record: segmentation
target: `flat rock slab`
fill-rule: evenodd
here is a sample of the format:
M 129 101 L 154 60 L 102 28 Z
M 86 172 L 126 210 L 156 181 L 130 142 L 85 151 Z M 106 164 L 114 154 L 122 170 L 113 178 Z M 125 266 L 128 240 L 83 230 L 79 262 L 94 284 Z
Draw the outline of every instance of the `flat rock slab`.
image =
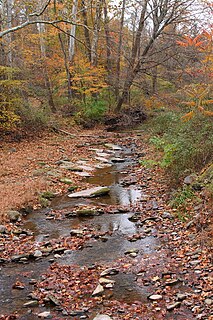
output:
M 109 159 L 103 158 L 105 157 L 95 157 L 95 160 L 97 160 L 104 163 L 109 163 Z
M 91 174 L 85 171 L 81 172 L 74 172 L 74 174 L 75 174 L 82 177 L 91 177 Z
M 110 191 L 111 190 L 107 187 L 96 187 L 92 188 L 80 191 L 80 192 L 73 193 L 68 195 L 68 197 L 73 198 L 82 198 L 80 197 L 86 198 L 102 196 L 108 194 Z
M 106 147 L 113 150 L 121 150 L 123 149 L 119 146 L 111 143 L 106 143 L 105 146 Z
M 112 167 L 112 164 L 110 163 L 99 163 L 101 164 L 97 164 L 95 167 L 96 169 L 100 169 Z
M 106 158 L 110 156 L 110 154 L 108 153 L 101 152 L 103 153 L 98 152 L 95 154 L 99 157 L 103 157 Z
M 95 169 L 95 168 L 90 166 L 84 165 L 80 165 L 80 168 L 85 171 L 94 171 Z

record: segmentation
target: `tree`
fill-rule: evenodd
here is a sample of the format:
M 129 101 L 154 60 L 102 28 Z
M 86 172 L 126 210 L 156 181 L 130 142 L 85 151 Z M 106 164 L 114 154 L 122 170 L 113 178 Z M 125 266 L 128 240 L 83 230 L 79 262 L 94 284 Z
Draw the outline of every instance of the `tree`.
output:
M 145 66 L 147 58 L 156 41 L 163 33 L 166 27 L 172 24 L 177 24 L 183 21 L 187 17 L 189 8 L 194 2 L 193 0 L 189 1 L 171 0 L 172 1 L 164 0 L 144 0 L 141 4 L 142 8 L 141 10 L 139 23 L 137 29 L 135 38 L 133 42 L 131 55 L 129 59 L 130 63 L 128 65 L 125 79 L 122 91 L 118 98 L 116 109 L 118 113 L 129 94 L 130 89 L 136 76 L 142 71 Z M 149 27 L 149 33 L 147 39 L 143 39 L 143 32 L 146 26 L 145 21 Z M 138 55 L 140 49 L 140 55 Z

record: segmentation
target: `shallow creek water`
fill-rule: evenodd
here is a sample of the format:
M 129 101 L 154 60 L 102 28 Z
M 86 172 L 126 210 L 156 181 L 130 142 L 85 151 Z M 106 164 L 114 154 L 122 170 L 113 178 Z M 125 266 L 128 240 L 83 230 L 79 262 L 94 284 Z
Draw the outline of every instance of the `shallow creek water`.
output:
M 43 241 L 48 234 L 48 239 L 53 239 L 69 235 L 71 229 L 81 229 L 85 227 L 91 227 L 96 230 L 105 232 L 110 231 L 112 235 L 108 237 L 106 243 L 98 240 L 87 246 L 82 250 L 75 251 L 65 254 L 57 261 L 62 264 L 92 265 L 96 263 L 107 263 L 119 258 L 123 257 L 125 252 L 130 249 L 139 249 L 139 256 L 146 254 L 150 255 L 156 251 L 160 244 L 158 239 L 152 236 L 148 236 L 134 243 L 127 240 L 127 236 L 133 235 L 137 232 L 137 228 L 134 223 L 128 220 L 132 213 L 103 214 L 103 215 L 84 218 L 75 217 L 61 220 L 47 220 L 45 213 L 47 213 L 48 209 L 30 213 L 27 217 L 23 227 L 33 232 L 36 241 Z M 29 314 L 27 308 L 23 308 L 23 304 L 28 301 L 27 296 L 33 289 L 33 285 L 29 285 L 29 279 L 38 279 L 47 269 L 50 264 L 49 260 L 51 256 L 34 261 L 29 261 L 23 264 L 19 263 L 10 263 L 0 268 L 0 309 L 1 313 L 11 313 L 16 311 L 22 315 L 21 319 L 38 319 L 35 315 Z M 122 151 L 128 161 L 101 169 L 97 169 L 92 177 L 84 179 L 94 185 L 101 185 L 110 186 L 111 190 L 110 195 L 98 198 L 82 199 L 71 199 L 66 195 L 54 199 L 51 204 L 51 209 L 57 210 L 66 209 L 70 209 L 79 204 L 112 205 L 132 205 L 141 198 L 142 192 L 137 186 L 122 187 L 121 180 L 125 177 L 131 174 L 131 166 L 132 162 L 131 155 L 127 152 Z M 131 303 L 136 300 L 147 302 L 147 297 L 148 293 L 146 288 L 141 288 L 136 285 L 134 274 L 124 274 L 120 273 L 115 276 L 116 284 L 113 293 L 113 298 Z M 20 290 L 12 289 L 12 286 L 17 280 L 24 282 L 26 286 L 24 290 Z M 39 308 L 33 310 L 40 312 L 48 308 Z

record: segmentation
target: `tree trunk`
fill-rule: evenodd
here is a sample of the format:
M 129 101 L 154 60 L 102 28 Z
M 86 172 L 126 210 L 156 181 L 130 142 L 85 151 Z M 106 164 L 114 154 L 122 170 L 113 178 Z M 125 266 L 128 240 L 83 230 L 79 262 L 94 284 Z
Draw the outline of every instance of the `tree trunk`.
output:
M 106 68 L 108 72 L 108 77 L 112 76 L 111 75 L 110 73 L 112 68 L 111 61 L 111 46 L 110 35 L 109 24 L 109 20 L 108 13 L 107 4 L 106 0 L 104 0 L 104 28 L 105 32 L 106 46 Z
M 119 112 L 124 102 L 127 101 L 129 94 L 131 86 L 137 73 L 138 64 L 135 68 L 136 59 L 140 46 L 141 37 L 144 26 L 145 21 L 145 17 L 147 9 L 148 0 L 145 0 L 143 9 L 142 9 L 140 17 L 139 25 L 136 33 L 135 40 L 133 43 L 129 67 L 127 69 L 126 79 L 124 84 L 123 89 L 121 96 L 117 93 L 118 99 L 117 105 L 115 109 L 116 112 Z
M 67 88 L 68 100 L 71 100 L 72 96 L 72 92 L 71 87 L 72 86 L 71 75 L 69 69 L 69 62 L 68 62 L 66 49 L 65 49 L 62 37 L 63 36 L 59 33 L 58 35 L 62 51 L 64 59 L 64 65 L 66 73 L 67 79 Z
M 87 13 L 87 9 L 85 4 L 85 0 L 82 0 L 81 5 L 82 9 L 82 13 L 84 26 L 84 32 L 86 47 L 86 54 L 89 61 L 91 62 L 91 45 L 90 36 L 88 28 L 88 22 Z
M 52 112 L 56 112 L 57 111 L 55 106 L 53 97 L 51 83 L 49 77 L 47 68 L 46 63 L 46 49 L 45 42 L 43 36 L 43 34 L 45 30 L 44 24 L 38 23 L 37 26 L 40 38 L 40 45 L 41 55 L 43 62 L 43 67 L 44 65 L 43 71 L 45 83 L 46 89 L 47 87 L 48 97 L 48 101 Z
M 158 69 L 156 65 L 153 69 L 152 76 L 152 93 L 153 95 L 157 93 L 157 75 Z
M 76 29 L 76 24 L 72 25 L 70 31 L 69 48 L 69 62 L 72 63 L 73 61 L 74 56 L 75 52 L 75 45 Z M 78 4 L 78 0 L 74 0 L 72 8 L 72 19 L 75 23 L 76 20 Z
M 123 34 L 124 21 L 124 17 L 126 5 L 126 0 L 123 0 L 122 3 L 121 19 L 120 23 L 119 38 L 118 49 L 117 53 L 116 70 L 115 88 L 115 93 L 116 97 L 119 97 L 120 81 L 120 70 L 121 54 Z
M 92 66 L 97 66 L 98 59 L 98 55 L 97 50 L 98 46 L 99 34 L 100 30 L 101 14 L 102 12 L 103 0 L 97 0 L 96 5 L 95 17 L 94 22 L 93 33 L 93 37 L 91 45 L 91 62 Z
M 4 30 L 5 26 L 8 30 L 9 29 L 12 27 L 12 14 L 13 0 L 5 0 L 1 2 L 2 12 L 2 26 Z M 5 38 L 6 42 L 5 48 L 6 58 L 6 64 L 11 67 L 12 67 L 13 58 L 12 53 L 12 47 L 11 49 L 12 41 L 12 34 L 10 33 L 8 34 L 7 34 Z

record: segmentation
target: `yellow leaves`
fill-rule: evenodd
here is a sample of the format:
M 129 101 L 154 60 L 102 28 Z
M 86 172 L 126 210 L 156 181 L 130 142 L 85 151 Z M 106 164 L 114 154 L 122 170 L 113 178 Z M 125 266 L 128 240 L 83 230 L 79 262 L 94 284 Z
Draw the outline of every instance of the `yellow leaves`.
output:
M 14 128 L 17 123 L 20 122 L 20 119 L 13 111 L 7 110 L 4 108 L 3 107 L 0 111 L 0 129 L 7 130 Z
M 164 103 L 155 97 L 151 97 L 153 98 L 147 99 L 144 100 L 144 104 L 147 109 L 151 109 L 156 108 L 158 109 L 163 107 L 164 105 Z
M 72 88 L 80 93 L 82 93 L 86 95 L 92 95 L 93 93 L 97 93 L 101 91 L 103 88 L 107 87 L 105 80 L 106 71 L 105 71 L 104 67 L 100 66 L 97 67 L 91 66 L 90 62 L 87 61 L 84 57 L 79 54 L 77 60 L 76 58 L 75 64 L 70 67 L 70 71 L 72 75 Z

